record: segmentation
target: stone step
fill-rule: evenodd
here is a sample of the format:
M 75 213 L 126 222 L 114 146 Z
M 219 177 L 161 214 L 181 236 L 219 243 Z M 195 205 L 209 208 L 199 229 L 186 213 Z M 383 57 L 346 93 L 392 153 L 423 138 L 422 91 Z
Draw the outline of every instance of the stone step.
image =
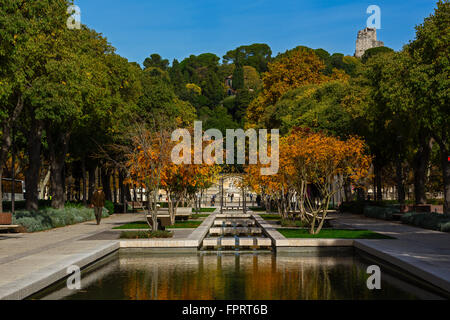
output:
M 252 217 L 253 216 L 249 214 L 239 213 L 223 213 L 221 214 L 217 214 L 216 217 L 218 219 L 236 218 L 241 218 L 248 219 Z
M 222 219 L 224 220 L 219 219 L 214 221 L 214 226 L 244 226 L 242 227 L 249 226 L 253 226 L 255 225 L 255 221 L 251 219 L 238 219 L 228 220 Z
M 207 238 L 203 240 L 203 248 L 231 247 L 236 248 L 236 244 L 239 247 L 263 248 L 272 247 L 272 242 L 270 238 L 264 238 L 260 237 L 252 238 L 242 237 L 237 239 L 235 238 Z
M 263 233 L 261 228 L 253 227 L 238 227 L 234 228 L 228 227 L 222 228 L 224 227 L 213 227 L 209 229 L 209 234 L 214 236 L 215 235 L 236 235 L 243 234 L 254 235 Z

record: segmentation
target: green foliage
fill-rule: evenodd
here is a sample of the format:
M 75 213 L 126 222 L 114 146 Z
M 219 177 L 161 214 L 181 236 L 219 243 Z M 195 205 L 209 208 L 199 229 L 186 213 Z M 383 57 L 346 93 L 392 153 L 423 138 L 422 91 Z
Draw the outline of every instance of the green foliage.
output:
M 153 67 L 154 68 L 158 68 L 163 70 L 167 70 L 169 65 L 169 61 L 166 59 L 162 59 L 162 58 L 159 54 L 153 53 L 155 54 L 151 54 L 150 57 L 146 58 L 143 63 L 145 69 Z
M 238 61 L 235 66 L 235 68 L 233 74 L 233 80 L 232 85 L 234 90 L 239 90 L 244 88 L 244 70 L 242 64 Z
M 308 227 L 308 224 L 299 220 L 286 219 L 282 219 L 281 222 L 281 226 L 284 227 Z
M 261 218 L 263 218 L 265 220 L 281 220 L 281 216 L 278 214 L 260 214 Z M 259 208 L 254 208 L 250 210 L 257 212 L 260 211 L 265 211 L 265 209 Z
M 325 63 L 325 68 L 324 72 L 326 75 L 330 75 L 333 73 L 333 69 L 343 70 L 347 74 L 353 77 L 357 75 L 360 69 L 361 62 L 356 58 L 348 56 L 344 56 L 343 54 L 339 53 L 335 53 L 331 55 L 326 50 L 322 49 L 315 49 L 314 51 L 319 58 Z
M 364 215 L 367 217 L 386 220 L 393 220 L 393 214 L 395 213 L 399 213 L 399 210 L 394 207 L 390 207 L 370 206 L 365 206 L 363 210 Z
M 26 228 L 27 232 L 36 232 L 79 223 L 96 219 L 95 217 L 93 209 L 83 207 L 79 205 L 66 205 L 65 209 L 59 209 L 47 208 L 37 211 L 39 212 L 19 211 L 13 216 L 13 224 L 17 224 Z M 109 215 L 108 211 L 104 208 L 102 216 L 107 218 Z
M 371 58 L 379 54 L 387 53 L 391 53 L 395 51 L 394 50 L 388 47 L 382 46 L 383 47 L 379 47 L 371 48 L 365 51 L 365 52 L 361 59 L 363 63 L 365 63 Z
M 177 67 L 180 71 L 172 71 L 173 74 L 181 72 L 185 83 L 193 83 L 201 87 L 203 93 L 199 96 L 187 96 L 179 95 L 181 99 L 187 98 L 190 103 L 192 103 L 197 110 L 205 106 L 212 108 L 218 105 L 223 98 L 224 98 L 225 92 L 223 81 L 225 79 L 220 79 L 218 72 L 219 70 L 219 57 L 211 53 L 205 53 L 197 56 L 193 55 L 183 60 Z
M 404 223 L 423 228 L 445 232 L 450 232 L 450 215 L 441 214 L 435 213 L 424 213 L 411 212 L 403 214 L 401 221 Z
M 275 106 L 270 106 L 265 115 L 266 118 L 265 123 L 274 127 L 279 127 L 282 134 L 288 133 L 294 127 L 306 127 L 318 130 L 326 131 L 334 135 L 343 137 L 353 133 L 355 127 L 354 122 L 356 115 L 354 111 L 357 105 L 352 102 L 351 109 L 348 105 L 354 90 L 349 83 L 338 81 L 332 81 L 319 85 L 311 85 L 290 91 L 283 96 Z
M 112 201 L 106 200 L 105 202 L 105 206 L 104 206 L 107 210 L 109 214 L 113 214 L 114 212 L 114 203 Z
M 215 208 L 198 208 L 200 209 L 196 209 L 200 212 L 213 212 L 217 209 Z M 195 208 L 192 208 L 192 212 L 197 212 Z
M 236 64 L 237 60 L 239 60 L 243 66 L 251 66 L 255 68 L 259 73 L 266 72 L 268 69 L 267 65 L 271 60 L 272 51 L 270 47 L 266 44 L 260 44 L 256 43 L 251 45 L 245 46 L 241 46 L 233 50 L 228 51 L 223 57 L 224 62 L 225 64 L 232 63 Z
M 202 224 L 202 221 L 176 221 L 175 224 L 167 227 L 169 229 L 175 229 L 192 228 L 196 228 Z
M 193 214 L 188 218 L 193 219 L 197 219 L 209 217 L 209 214 Z
M 240 126 L 233 120 L 232 116 L 228 113 L 226 108 L 222 106 L 218 106 L 212 110 L 206 107 L 201 108 L 199 111 L 199 119 L 203 121 L 203 129 L 206 130 L 213 128 L 219 129 L 225 136 L 226 133 L 226 129 L 235 129 Z
M 116 230 L 133 229 L 149 229 L 149 226 L 147 222 L 143 221 L 136 221 L 134 222 L 129 223 L 116 227 L 112 228 Z
M 26 201 L 15 201 L 15 210 L 24 210 L 26 206 Z M 51 207 L 51 201 L 49 200 L 39 200 L 38 202 L 39 208 L 42 208 Z M 3 209 L 6 213 L 7 212 L 11 211 L 12 206 L 11 201 L 3 201 Z

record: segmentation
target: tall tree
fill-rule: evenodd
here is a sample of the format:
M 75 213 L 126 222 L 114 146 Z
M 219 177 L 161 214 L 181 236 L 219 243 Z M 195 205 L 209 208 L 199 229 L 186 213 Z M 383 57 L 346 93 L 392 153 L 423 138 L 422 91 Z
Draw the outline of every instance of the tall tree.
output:
M 441 156 L 441 163 L 444 183 L 443 187 L 445 199 L 444 204 L 444 211 L 450 214 L 450 163 L 448 159 L 450 155 L 450 110 L 449 106 L 450 96 L 450 64 L 449 60 L 450 52 L 450 27 L 450 2 L 447 0 L 440 0 L 437 4 L 434 14 L 425 19 L 424 23 L 416 27 L 416 39 L 407 46 L 407 50 L 411 55 L 415 64 L 411 71 L 412 75 L 412 89 L 417 99 L 415 114 L 419 115 L 424 127 L 429 130 L 440 148 Z
M 57 44 L 58 35 L 66 28 L 65 23 L 68 17 L 67 10 L 68 2 L 64 0 L 51 1 L 47 0 L 37 2 L 6 0 L 2 2 L 2 8 L 0 12 L 0 84 L 0 101 L 3 106 L 0 112 L 1 136 L 0 163 L 3 164 L 11 144 L 11 132 L 13 127 L 24 109 L 25 101 L 33 88 L 34 80 L 46 72 L 44 67 L 53 54 L 53 50 Z M 2 194 L 0 185 L 0 213 L 2 210 Z M 0 164 L 0 181 L 2 176 L 3 166 Z M 30 191 L 34 194 L 36 190 L 31 186 Z M 40 129 L 35 127 L 38 134 Z
M 151 54 L 150 57 L 146 58 L 143 63 L 143 64 L 146 69 L 149 68 L 153 67 L 154 68 L 159 68 L 165 71 L 168 69 L 169 65 L 169 60 L 165 59 L 162 58 L 159 54 L 155 53 L 153 54 Z
M 228 51 L 223 57 L 224 64 L 232 63 L 236 64 L 239 55 L 240 62 L 244 66 L 252 66 L 260 73 L 268 71 L 268 64 L 272 58 L 272 51 L 270 47 L 266 44 L 260 44 L 256 43 L 251 45 L 241 46 L 233 50 Z

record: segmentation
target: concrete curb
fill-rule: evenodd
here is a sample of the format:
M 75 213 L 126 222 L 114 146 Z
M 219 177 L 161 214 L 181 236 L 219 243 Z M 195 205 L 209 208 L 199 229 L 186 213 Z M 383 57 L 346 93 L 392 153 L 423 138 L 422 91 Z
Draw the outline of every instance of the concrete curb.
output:
M 100 246 L 86 252 L 70 255 L 68 258 L 64 260 L 37 271 L 25 277 L 12 282 L 0 288 L 0 300 L 21 300 L 43 289 L 68 276 L 67 272 L 67 268 L 73 265 L 75 265 L 82 268 L 119 249 L 119 242 L 115 241 Z
M 403 257 L 385 252 L 375 247 L 376 243 L 371 243 L 366 240 L 354 240 L 354 247 L 362 251 L 382 260 L 392 264 L 429 283 L 450 293 L 450 279 L 446 278 L 445 279 L 445 275 L 439 275 L 431 271 L 426 270 L 427 266 L 426 265 L 420 266 L 415 265 L 414 261 L 409 261 L 407 256 Z

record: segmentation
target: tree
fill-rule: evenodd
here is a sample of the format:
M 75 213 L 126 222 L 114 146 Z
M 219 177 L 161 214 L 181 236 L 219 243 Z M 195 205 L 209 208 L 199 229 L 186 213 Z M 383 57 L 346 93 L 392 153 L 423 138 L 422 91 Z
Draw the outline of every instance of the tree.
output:
M 233 79 L 232 86 L 234 90 L 239 90 L 244 88 L 244 69 L 240 61 L 238 60 L 237 60 L 233 74 Z
M 411 55 L 414 62 L 414 65 L 411 71 L 412 77 L 412 91 L 416 98 L 415 110 L 415 114 L 420 116 L 420 120 L 424 127 L 430 131 L 434 139 L 440 147 L 441 155 L 441 163 L 443 175 L 443 186 L 445 199 L 444 204 L 444 209 L 445 213 L 450 213 L 450 164 L 448 160 L 450 153 L 450 110 L 449 105 L 450 97 L 450 80 L 449 71 L 450 67 L 449 63 L 450 49 L 448 45 L 450 41 L 450 2 L 447 0 L 440 0 L 437 4 L 434 14 L 430 15 L 422 24 L 416 27 L 416 39 L 409 44 L 406 49 Z
M 365 154 L 366 148 L 363 140 L 356 137 L 349 137 L 346 141 L 307 129 L 294 128 L 287 136 L 282 138 L 280 142 L 280 170 L 276 175 L 262 176 L 259 171 L 261 164 L 246 166 L 245 184 L 257 192 L 262 192 L 269 202 L 276 199 L 278 211 L 285 220 L 292 211 L 299 210 L 300 217 L 305 226 L 309 226 L 311 235 L 320 233 L 326 218 L 331 198 L 342 188 L 344 182 L 349 180 L 358 187 L 362 185 L 364 179 L 368 176 L 371 163 L 371 157 Z M 296 202 L 294 208 L 292 204 L 295 196 Z M 266 210 L 270 211 L 270 205 L 266 205 Z
M 148 223 L 154 232 L 158 229 L 157 213 L 158 207 L 157 208 L 158 193 L 162 185 L 161 183 L 164 166 L 170 162 L 170 155 L 172 143 L 170 142 L 171 130 L 169 122 L 159 115 L 151 122 L 137 122 L 133 131 L 132 138 L 132 148 L 127 155 L 128 160 L 127 165 L 130 175 L 128 182 L 134 185 L 145 189 L 148 205 L 148 213 L 152 218 L 152 224 Z
M 269 63 L 269 71 L 263 75 L 263 90 L 259 97 L 250 104 L 247 110 L 247 117 L 250 123 L 254 125 L 270 125 L 265 120 L 267 108 L 271 106 L 275 106 L 278 100 L 286 93 L 291 90 L 307 85 L 314 84 L 318 84 L 338 78 L 346 78 L 343 74 L 337 71 L 331 77 L 324 74 L 325 65 L 321 59 L 317 56 L 313 50 L 305 47 L 298 47 L 278 56 L 273 62 Z
M 270 47 L 266 44 L 256 44 L 258 43 L 246 46 L 241 46 L 233 50 L 228 51 L 223 57 L 224 64 L 232 63 L 236 65 L 238 58 L 243 66 L 250 66 L 256 69 L 260 73 L 268 71 L 268 64 L 271 60 L 272 51 Z
M 310 234 L 318 234 L 322 228 L 324 223 L 332 196 L 340 190 L 344 181 L 348 179 L 356 183 L 368 175 L 371 161 L 370 157 L 365 155 L 365 146 L 363 140 L 351 136 L 348 140 L 344 141 L 319 133 L 310 133 L 303 131 L 294 131 L 288 138 L 289 151 L 293 160 L 296 173 L 303 185 L 313 185 L 318 191 L 317 195 L 310 192 L 304 192 L 305 209 L 308 214 L 302 214 L 303 218 L 310 224 Z
M 150 68 L 157 68 L 161 69 L 165 71 L 168 69 L 169 65 L 169 60 L 165 59 L 162 59 L 162 58 L 159 54 L 155 53 L 153 54 L 151 54 L 150 57 L 146 58 L 143 63 L 145 69 Z
M 3 106 L 0 112 L 1 136 L 0 163 L 0 181 L 2 177 L 3 164 L 11 144 L 11 132 L 13 127 L 24 109 L 26 99 L 33 87 L 33 81 L 46 71 L 44 67 L 51 57 L 59 35 L 66 29 L 65 24 L 68 16 L 66 12 L 67 8 L 67 0 L 33 2 L 8 0 L 2 2 L 2 8 L 0 16 L 0 102 Z M 39 138 L 42 129 L 39 124 L 32 129 L 37 136 L 35 141 L 40 143 Z M 0 185 L 0 213 L 2 210 L 2 194 Z M 33 194 L 37 191 L 30 184 L 30 190 Z
M 189 101 L 198 110 L 205 105 L 211 109 L 219 105 L 225 95 L 225 90 L 223 81 L 219 76 L 219 58 L 215 54 L 205 53 L 197 56 L 193 55 L 183 60 L 179 65 L 179 67 L 183 75 L 185 83 L 194 83 L 202 89 L 202 94 L 199 96 L 193 96 Z M 179 97 L 183 99 L 183 95 Z
M 394 50 L 388 47 L 382 46 L 383 47 L 379 47 L 371 48 L 365 51 L 364 55 L 361 58 L 362 62 L 365 63 L 372 57 L 373 57 L 379 54 L 386 53 L 390 53 L 394 52 Z

